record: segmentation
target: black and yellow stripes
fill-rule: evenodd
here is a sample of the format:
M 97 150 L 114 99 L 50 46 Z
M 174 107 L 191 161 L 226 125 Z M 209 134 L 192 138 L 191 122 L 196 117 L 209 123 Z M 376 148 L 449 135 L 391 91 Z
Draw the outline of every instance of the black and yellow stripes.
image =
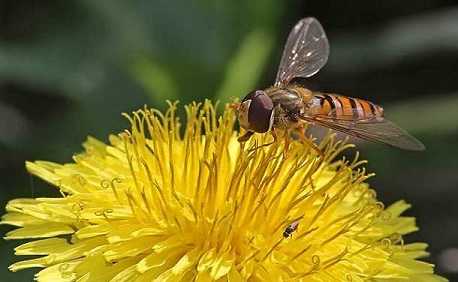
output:
M 371 102 L 361 99 L 337 95 L 331 94 L 321 94 L 314 94 L 320 101 L 320 107 L 319 115 L 325 115 L 330 116 L 339 119 L 364 119 L 374 117 L 379 117 L 383 116 L 383 109 L 379 106 L 376 105 Z

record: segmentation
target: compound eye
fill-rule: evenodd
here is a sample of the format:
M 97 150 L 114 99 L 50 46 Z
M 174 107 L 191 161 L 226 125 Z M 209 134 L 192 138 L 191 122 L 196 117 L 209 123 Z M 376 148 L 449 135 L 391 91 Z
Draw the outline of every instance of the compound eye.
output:
M 257 132 L 262 133 L 269 131 L 272 125 L 273 115 L 273 110 L 274 106 L 271 99 L 265 92 L 261 90 L 257 90 L 248 94 L 244 100 L 247 98 L 251 100 L 251 101 L 248 113 L 248 119 L 250 126 L 253 130 Z

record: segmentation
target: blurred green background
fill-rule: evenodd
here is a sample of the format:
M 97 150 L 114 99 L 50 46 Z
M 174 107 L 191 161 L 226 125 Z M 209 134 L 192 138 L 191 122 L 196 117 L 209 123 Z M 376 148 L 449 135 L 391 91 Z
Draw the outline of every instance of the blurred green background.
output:
M 24 161 L 42 159 L 63 162 L 70 161 L 73 153 L 81 151 L 81 143 L 88 134 L 106 140 L 109 133 L 119 131 L 129 126 L 119 113 L 132 111 L 146 104 L 153 107 L 165 108 L 165 99 L 180 99 L 182 103 L 209 98 L 227 101 L 232 97 L 242 97 L 252 88 L 269 86 L 274 80 L 283 45 L 291 27 L 303 16 L 313 16 L 319 19 L 327 32 L 331 45 L 331 56 L 327 65 L 319 74 L 304 83 L 311 88 L 369 99 L 385 106 L 386 115 L 422 140 L 428 151 L 412 153 L 378 145 L 361 144 L 362 157 L 370 160 L 368 168 L 378 174 L 369 181 L 382 201 L 388 204 L 402 198 L 414 205 L 406 214 L 416 216 L 421 231 L 407 237 L 407 242 L 424 241 L 429 243 L 432 254 L 429 260 L 437 265 L 437 272 L 453 280 L 458 278 L 458 33 L 458 5 L 455 0 L 379 1 L 300 1 L 158 0 L 150 1 L 86 0 L 74 1 L 40 0 L 1 0 L 0 5 L 0 202 L 2 215 L 8 199 L 58 194 L 55 190 L 28 175 L 24 168 Z M 7 266 L 19 258 L 13 257 L 13 248 L 21 242 L 0 240 L 0 276 L 2 281 L 31 281 L 34 271 L 8 273 Z M 11 227 L 0 226 L 0 234 L 7 232 Z

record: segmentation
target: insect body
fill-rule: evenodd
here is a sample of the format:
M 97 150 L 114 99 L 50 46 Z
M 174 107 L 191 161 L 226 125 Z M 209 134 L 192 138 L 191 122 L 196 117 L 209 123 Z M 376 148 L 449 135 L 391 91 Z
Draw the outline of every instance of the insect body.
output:
M 287 238 L 291 237 L 293 232 L 297 230 L 299 223 L 299 221 L 296 221 L 287 226 L 283 233 L 283 237 L 286 238 Z
M 385 118 L 383 108 L 369 101 L 333 94 L 314 92 L 306 88 L 290 82 L 295 78 L 306 78 L 314 75 L 326 64 L 329 54 L 329 43 L 321 25 L 315 18 L 304 18 L 297 23 L 290 33 L 284 49 L 276 79 L 275 84 L 267 89 L 250 92 L 237 106 L 240 124 L 247 132 L 238 139 L 242 142 L 247 140 L 255 133 L 273 132 L 277 129 L 287 130 L 304 128 L 305 123 L 326 127 L 356 137 L 371 141 L 379 142 L 407 150 L 424 150 L 424 145 L 408 133 Z

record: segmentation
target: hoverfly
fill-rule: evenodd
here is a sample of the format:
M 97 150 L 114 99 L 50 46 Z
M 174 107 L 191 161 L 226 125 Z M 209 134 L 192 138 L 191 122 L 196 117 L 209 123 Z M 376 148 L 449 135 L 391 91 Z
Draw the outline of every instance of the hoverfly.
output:
M 295 232 L 297 230 L 299 223 L 299 221 L 296 221 L 287 226 L 283 233 L 283 236 L 285 239 L 291 237 L 293 232 Z
M 335 94 L 315 92 L 292 82 L 294 78 L 307 78 L 313 76 L 326 64 L 329 54 L 329 43 L 321 24 L 314 18 L 309 17 L 301 20 L 294 26 L 287 39 L 274 85 L 266 89 L 252 91 L 239 103 L 234 106 L 238 112 L 239 123 L 247 132 L 239 138 L 240 143 L 246 141 L 255 133 L 271 132 L 275 140 L 276 136 L 275 130 L 302 130 L 301 137 L 305 139 L 305 124 L 319 125 L 328 128 L 359 138 L 383 143 L 406 150 L 425 150 L 424 144 L 393 123 L 384 118 L 383 108 L 369 101 Z

